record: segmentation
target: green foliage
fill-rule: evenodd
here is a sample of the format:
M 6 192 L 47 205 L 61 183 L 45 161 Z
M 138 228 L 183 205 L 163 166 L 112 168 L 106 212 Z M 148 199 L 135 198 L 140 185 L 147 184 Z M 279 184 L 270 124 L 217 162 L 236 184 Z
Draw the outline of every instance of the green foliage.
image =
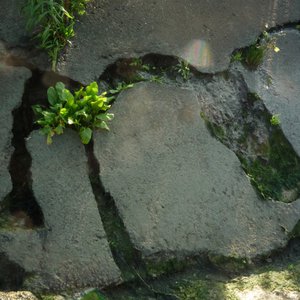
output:
M 270 136 L 269 142 L 270 146 L 268 151 L 265 155 L 267 160 L 258 158 L 251 162 L 243 162 L 243 167 L 253 183 L 257 188 L 263 197 L 263 198 L 267 199 L 271 198 L 277 200 L 282 200 L 282 191 L 285 190 L 297 189 L 299 195 L 300 171 L 300 160 L 290 144 L 287 142 L 280 129 L 275 129 Z
M 149 72 L 151 68 L 148 64 L 143 64 L 143 62 L 141 58 L 133 58 L 131 63 L 130 64 L 131 67 L 134 67 L 138 69 L 139 70 L 146 71 L 144 72 Z
M 234 52 L 231 58 L 231 62 L 237 61 L 241 62 L 251 69 L 255 69 L 262 63 L 267 50 L 268 49 L 273 49 L 276 53 L 280 51 L 280 49 L 276 46 L 276 42 L 275 39 L 271 38 L 270 34 L 268 32 L 264 31 L 261 37 L 257 40 L 255 44 L 251 45 L 250 46 L 243 49 L 240 49 Z
M 280 124 L 280 119 L 279 114 L 275 114 L 274 116 L 273 114 L 270 120 L 270 123 L 274 126 L 276 126 Z
M 90 0 L 74 0 L 70 1 L 70 5 L 68 5 L 69 1 L 59 0 L 27 0 L 26 4 L 23 8 L 23 13 L 27 21 L 26 26 L 26 30 L 33 32 L 34 38 L 38 40 L 39 47 L 47 52 L 52 62 L 52 69 L 55 70 L 59 53 L 66 45 L 74 35 L 75 13 L 80 15 L 84 13 L 86 3 Z
M 89 0 L 73 0 L 69 1 L 71 2 L 71 11 L 74 12 L 75 12 L 79 15 L 84 15 L 86 11 L 85 11 L 87 3 L 91 1 Z
M 148 260 L 144 263 L 146 263 L 147 274 L 152 277 L 158 277 L 165 274 L 175 273 L 184 270 L 187 266 L 188 265 L 186 261 L 182 260 L 180 260 L 175 257 L 175 258 L 164 259 L 158 260 Z
M 225 295 L 225 284 L 221 282 L 214 282 L 210 280 L 200 279 L 192 281 L 190 281 L 185 283 L 178 287 L 176 293 L 180 300 L 214 300 L 227 299 Z
M 107 97 L 107 92 L 104 92 L 98 95 L 98 86 L 95 81 L 86 87 L 80 89 L 73 94 L 67 89 L 65 87 L 63 83 L 59 82 L 54 87 L 50 87 L 47 92 L 48 97 L 48 101 L 50 105 L 48 109 L 42 107 L 38 105 L 33 106 L 34 111 L 39 118 L 36 122 L 42 127 L 41 132 L 47 136 L 47 143 L 52 144 L 52 137 L 56 134 L 61 135 L 66 127 L 74 128 L 79 134 L 83 144 L 88 144 L 91 139 L 93 129 L 109 129 L 107 123 L 113 119 L 113 114 L 106 113 L 110 106 L 110 102 L 115 99 L 114 95 L 126 87 L 122 86 L 117 90 L 110 90 L 111 97 Z
M 104 296 L 100 294 L 101 293 L 97 290 L 92 290 L 90 291 L 85 293 L 85 295 L 84 295 L 79 299 L 82 300 L 105 300 Z
M 153 82 L 161 84 L 163 83 L 163 78 L 161 76 L 157 75 L 152 75 L 150 78 L 150 82 Z
M 243 60 L 243 55 L 242 50 L 239 50 L 237 51 L 233 54 L 231 58 L 231 62 L 236 62 L 234 61 L 242 62 Z
M 243 62 L 250 68 L 256 69 L 254 68 L 256 68 L 262 63 L 267 47 L 263 45 L 255 44 L 256 45 L 252 45 L 243 51 Z
M 178 64 L 175 66 L 175 70 L 182 76 L 185 81 L 187 81 L 189 79 L 190 75 L 190 69 L 188 64 L 189 63 L 185 61 L 181 59 L 180 59 Z

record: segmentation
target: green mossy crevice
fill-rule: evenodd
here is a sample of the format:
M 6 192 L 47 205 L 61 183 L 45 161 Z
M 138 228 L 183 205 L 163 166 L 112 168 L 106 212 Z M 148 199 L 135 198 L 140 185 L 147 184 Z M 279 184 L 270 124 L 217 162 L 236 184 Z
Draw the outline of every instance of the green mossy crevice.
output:
M 293 148 L 282 132 L 280 125 L 272 125 L 270 121 L 272 117 L 257 94 L 253 93 L 247 93 L 247 99 L 243 103 L 240 116 L 225 124 L 218 123 L 202 113 L 201 116 L 204 120 L 208 129 L 212 135 L 229 148 L 233 150 L 240 160 L 245 173 L 249 176 L 251 182 L 263 199 L 270 199 L 285 202 L 291 202 L 300 197 L 300 160 Z M 255 135 L 255 131 L 258 126 L 263 129 L 266 136 L 263 141 L 259 141 Z M 242 128 L 238 136 L 234 138 L 231 135 L 234 127 Z
M 127 231 L 113 199 L 106 191 L 101 181 L 100 172 L 100 165 L 94 154 L 94 144 L 92 139 L 89 144 L 85 146 L 88 161 L 89 171 L 89 176 L 94 195 L 97 203 L 99 212 L 105 232 L 106 232 L 108 243 L 114 259 L 122 274 L 123 280 L 129 281 L 137 279 L 137 274 L 145 275 L 145 270 L 143 262 L 141 258 L 141 254 L 134 246 Z
M 272 199 L 285 202 L 291 202 L 299 197 L 300 193 L 300 160 L 293 148 L 287 140 L 278 125 L 276 127 L 269 125 L 269 137 L 267 145 L 262 151 L 262 155 L 253 160 L 243 161 L 243 168 L 250 178 L 253 184 L 258 190 L 264 199 Z M 271 116 L 270 115 L 266 121 L 270 120 Z

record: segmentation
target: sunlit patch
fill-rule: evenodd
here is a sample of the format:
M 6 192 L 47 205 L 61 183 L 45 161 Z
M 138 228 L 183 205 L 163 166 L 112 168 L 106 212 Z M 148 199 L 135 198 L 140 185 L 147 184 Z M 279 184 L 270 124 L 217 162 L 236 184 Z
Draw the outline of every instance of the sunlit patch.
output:
M 195 67 L 208 67 L 212 65 L 212 55 L 208 44 L 205 40 L 195 39 L 190 42 L 184 49 L 182 55 L 182 57 Z

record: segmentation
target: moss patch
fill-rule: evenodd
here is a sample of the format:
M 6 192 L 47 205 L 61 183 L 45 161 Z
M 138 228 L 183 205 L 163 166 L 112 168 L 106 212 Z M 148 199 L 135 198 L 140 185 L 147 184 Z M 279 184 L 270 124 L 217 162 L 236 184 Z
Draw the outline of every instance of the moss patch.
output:
M 295 199 L 290 200 L 283 197 L 283 191 L 288 191 L 295 190 L 295 191 L 299 197 L 300 191 L 300 160 L 292 147 L 286 139 L 279 128 L 273 128 L 270 133 L 269 140 L 269 147 L 265 148 L 268 152 L 264 154 L 264 159 L 257 157 L 255 160 L 246 162 L 244 161 L 243 166 L 246 172 L 249 176 L 253 184 L 259 191 L 263 198 L 267 199 L 271 198 L 277 200 L 289 202 Z
M 241 300 L 239 294 L 244 291 L 252 291 L 258 289 L 276 295 L 277 293 L 300 292 L 300 262 L 290 265 L 285 268 L 275 268 L 271 270 L 261 269 L 255 274 L 248 276 L 241 276 L 231 280 L 224 280 L 216 278 L 196 278 L 183 282 L 179 282 L 176 288 L 176 295 L 182 300 L 219 300 L 223 299 L 230 300 Z
M 155 278 L 165 274 L 169 274 L 179 272 L 183 270 L 190 264 L 187 259 L 181 260 L 176 258 L 172 258 L 170 259 L 146 260 L 147 261 L 145 261 L 147 273 L 150 277 L 154 277 Z
M 179 298 L 179 299 L 186 300 L 212 300 L 227 299 L 223 296 L 225 296 L 225 284 L 221 282 L 216 282 L 209 280 L 203 280 L 199 279 L 201 280 L 196 280 L 192 282 L 188 282 L 178 287 L 178 291 L 176 293 Z
M 107 299 L 96 290 L 93 290 L 88 292 L 79 299 L 81 300 L 103 300 Z

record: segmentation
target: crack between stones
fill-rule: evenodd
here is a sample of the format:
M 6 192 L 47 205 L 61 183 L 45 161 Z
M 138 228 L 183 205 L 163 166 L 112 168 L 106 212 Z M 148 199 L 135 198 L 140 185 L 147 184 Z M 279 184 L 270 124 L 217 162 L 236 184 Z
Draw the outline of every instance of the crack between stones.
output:
M 33 124 L 33 118 L 29 98 L 30 91 L 40 74 L 36 72 L 34 72 L 31 78 L 28 79 L 25 84 L 21 105 L 13 110 L 13 126 L 12 131 L 13 135 L 11 143 L 14 149 L 9 165 L 9 170 L 13 187 L 13 189 L 5 199 L 3 205 L 5 210 L 14 216 L 17 225 L 30 229 L 37 227 L 41 227 L 44 225 L 43 214 L 34 196 L 32 189 L 32 182 L 30 169 L 31 165 L 31 157 L 26 147 L 26 140 L 32 130 Z
M 128 277 L 131 279 L 133 269 L 134 271 L 144 273 L 144 265 L 142 261 L 142 256 L 140 251 L 135 248 L 126 229 L 123 221 L 116 206 L 114 199 L 106 191 L 101 180 L 100 169 L 100 165 L 94 153 L 94 144 L 93 140 L 87 145 L 85 145 L 85 149 L 88 161 L 89 178 L 98 208 L 99 213 L 107 238 L 109 246 L 116 264 L 122 272 L 124 279 Z

